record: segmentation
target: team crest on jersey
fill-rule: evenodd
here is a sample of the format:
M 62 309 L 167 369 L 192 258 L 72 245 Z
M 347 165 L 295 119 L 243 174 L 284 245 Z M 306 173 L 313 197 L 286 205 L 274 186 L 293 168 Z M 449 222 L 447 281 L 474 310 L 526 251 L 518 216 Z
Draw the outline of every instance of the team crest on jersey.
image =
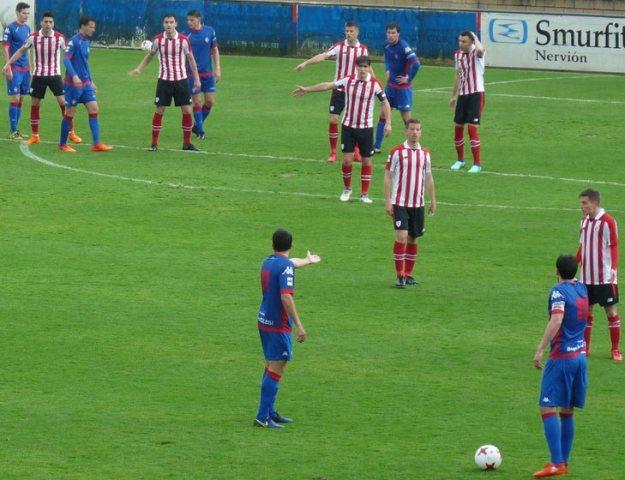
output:
M 209 38 L 207 37 L 205 37 L 204 41 L 206 42 L 204 43 L 209 43 Z

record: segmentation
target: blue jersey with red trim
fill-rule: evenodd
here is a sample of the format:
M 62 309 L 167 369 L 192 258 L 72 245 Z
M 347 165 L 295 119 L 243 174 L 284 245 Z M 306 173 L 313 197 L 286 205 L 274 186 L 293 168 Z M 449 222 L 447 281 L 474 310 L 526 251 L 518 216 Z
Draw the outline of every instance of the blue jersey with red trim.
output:
M 385 67 L 389 74 L 388 85 L 394 88 L 408 88 L 412 85 L 410 82 L 417 72 L 420 64 L 415 52 L 411 48 L 405 40 L 399 39 L 397 43 L 393 44 L 387 43 L 384 49 L 384 55 Z M 409 76 L 409 82 L 405 84 L 397 84 L 397 76 Z
M 588 314 L 588 304 L 587 289 L 584 284 L 575 280 L 565 280 L 553 287 L 549 295 L 548 306 L 549 315 L 561 313 L 563 317 L 562 325 L 552 340 L 550 358 L 570 358 L 579 356 L 585 346 L 584 335 Z
M 278 333 L 287 333 L 291 332 L 292 320 L 287 314 L 283 306 L 281 298 L 281 294 L 294 294 L 295 290 L 294 279 L 294 265 L 286 256 L 279 254 L 272 254 L 263 263 L 261 270 L 261 284 L 263 296 L 258 315 L 258 328 L 263 331 Z
M 183 35 L 187 36 L 190 42 L 193 55 L 197 64 L 198 70 L 200 77 L 212 76 L 212 59 L 211 55 L 214 49 L 218 47 L 215 30 L 209 26 L 203 26 L 199 29 L 187 29 L 182 32 Z M 191 75 L 191 69 L 187 63 L 187 72 Z
M 21 24 L 15 21 L 6 26 L 3 36 L 3 43 L 9 46 L 9 58 L 21 47 L 22 47 L 31 32 L 30 27 L 26 24 Z M 13 69 L 18 70 L 22 69 L 25 71 L 29 71 L 29 58 L 27 50 L 12 65 Z
M 66 60 L 65 64 L 67 65 L 65 83 L 71 85 L 73 72 L 77 75 L 83 83 L 84 86 L 90 85 L 92 81 L 91 75 L 88 62 L 90 51 L 90 39 L 86 36 L 80 33 L 78 33 L 71 38 L 67 46 L 65 58 Z M 68 60 L 71 65 L 71 70 L 68 65 Z

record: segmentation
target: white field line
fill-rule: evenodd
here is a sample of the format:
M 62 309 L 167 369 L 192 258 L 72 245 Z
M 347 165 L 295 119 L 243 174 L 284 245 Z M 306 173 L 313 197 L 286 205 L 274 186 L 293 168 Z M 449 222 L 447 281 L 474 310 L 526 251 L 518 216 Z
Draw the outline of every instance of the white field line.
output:
M 175 182 L 162 181 L 158 181 L 142 178 L 137 178 L 114 174 L 103 173 L 86 169 L 73 167 L 53 162 L 39 156 L 30 150 L 29 146 L 25 143 L 20 143 L 20 149 L 23 155 L 30 159 L 47 166 L 77 173 L 112 179 L 153 186 L 163 186 L 169 188 L 192 190 L 207 190 L 233 192 L 233 193 L 272 194 L 336 200 L 337 195 L 329 195 L 303 192 L 279 191 L 256 189 L 244 189 L 221 186 L 201 185 L 192 185 Z M 487 208 L 496 209 L 532 211 L 577 211 L 580 209 L 570 208 L 528 206 L 500 205 L 459 203 L 449 202 L 444 202 L 438 201 L 439 205 L 464 208 Z M 377 198 L 372 199 L 383 203 L 383 199 Z
M 228 157 L 249 158 L 284 161 L 293 161 L 322 164 L 327 162 L 321 159 L 305 158 L 290 156 L 277 156 L 262 154 L 254 154 L 229 152 L 207 151 L 188 152 L 181 149 L 167 148 L 159 148 L 159 151 L 170 152 L 179 152 L 191 155 L 224 156 Z M 581 179 L 534 174 L 514 173 L 509 173 L 483 170 L 479 175 L 487 175 L 505 177 L 534 179 L 541 180 L 583 184 L 586 185 L 603 185 L 621 187 L 625 187 L 625 183 L 619 182 L 589 179 Z M 147 148 L 123 145 L 111 145 L 116 148 L 127 149 L 139 151 L 150 151 Z M 453 172 L 448 168 L 438 167 L 433 167 L 434 170 L 455 175 L 463 175 L 463 173 Z M 40 143 L 56 145 L 56 142 L 48 141 L 43 141 Z M 384 169 L 384 165 L 379 163 L 374 166 Z M 2 141 L 13 142 L 12 140 L 6 139 L 0 139 Z M 88 146 L 91 144 L 86 143 L 82 146 Z

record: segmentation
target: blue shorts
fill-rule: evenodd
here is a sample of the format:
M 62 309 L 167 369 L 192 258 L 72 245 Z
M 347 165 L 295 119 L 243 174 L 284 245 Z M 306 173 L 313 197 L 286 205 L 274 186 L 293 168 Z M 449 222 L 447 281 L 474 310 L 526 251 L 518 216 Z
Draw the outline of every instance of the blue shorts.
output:
M 292 356 L 292 350 L 291 333 L 276 333 L 266 332 L 259 329 L 260 338 L 264 354 L 265 360 L 283 360 L 290 361 Z
M 7 80 L 7 93 L 11 96 L 20 94 L 21 95 L 25 95 L 29 94 L 30 90 L 30 71 L 15 71 L 14 69 L 12 80 L 10 81 Z
M 573 407 L 582 408 L 584 407 L 588 381 L 587 372 L 587 357 L 583 354 L 578 357 L 569 359 L 554 359 L 550 358 L 547 362 L 543 374 L 539 402 L 540 407 L 558 407 L 569 408 Z
M 216 85 L 215 78 L 212 76 L 208 77 L 200 77 L 201 87 L 199 91 L 193 91 L 194 81 L 193 77 L 189 77 L 189 84 L 193 94 L 197 94 L 202 92 L 205 93 L 214 93 L 216 90 Z
M 385 88 L 385 93 L 391 107 L 396 109 L 400 111 L 410 111 L 412 108 L 412 104 L 413 96 L 412 87 L 404 89 L 397 89 L 390 87 L 388 84 Z
M 65 84 L 65 98 L 67 106 L 75 106 L 80 103 L 86 104 L 90 102 L 96 101 L 96 95 L 92 85 L 89 85 L 84 87 L 78 88 L 72 85 Z

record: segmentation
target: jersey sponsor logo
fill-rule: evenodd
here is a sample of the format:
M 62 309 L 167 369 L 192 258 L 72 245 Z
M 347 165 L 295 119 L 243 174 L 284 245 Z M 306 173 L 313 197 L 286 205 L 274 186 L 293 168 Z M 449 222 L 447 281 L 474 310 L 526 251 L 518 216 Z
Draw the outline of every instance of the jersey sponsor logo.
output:
M 285 270 L 281 273 L 284 275 L 293 275 L 294 273 L 293 267 L 291 266 L 289 266 L 285 268 Z
M 555 290 L 552 292 L 551 299 L 554 300 L 561 298 L 564 298 L 562 294 L 559 291 Z
M 488 29 L 490 41 L 494 43 L 524 44 L 527 42 L 528 34 L 528 30 L 527 21 L 520 19 L 503 19 L 495 18 L 490 20 Z
M 549 398 L 545 396 L 544 398 L 543 396 L 542 402 L 543 402 L 547 403 L 551 401 L 550 400 Z
M 283 351 L 282 354 L 282 356 L 287 356 L 289 355 L 288 351 Z

